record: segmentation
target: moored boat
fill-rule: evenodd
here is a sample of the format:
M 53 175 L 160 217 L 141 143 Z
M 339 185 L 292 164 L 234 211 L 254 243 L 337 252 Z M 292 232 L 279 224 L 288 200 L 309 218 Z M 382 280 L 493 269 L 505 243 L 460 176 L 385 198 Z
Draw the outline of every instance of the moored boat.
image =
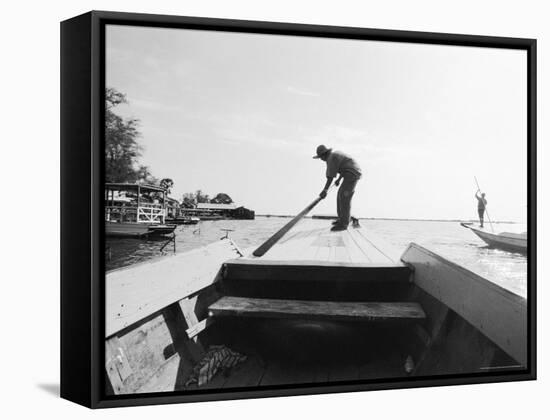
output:
M 167 222 L 171 224 L 184 225 L 193 225 L 197 224 L 201 221 L 198 217 L 190 216 L 182 216 L 174 218 L 166 219 Z
M 105 232 L 107 236 L 140 237 L 151 235 L 166 235 L 174 232 L 176 224 L 165 224 L 166 212 L 166 190 L 161 187 L 146 185 L 123 183 L 105 183 Z
M 381 379 L 523 370 L 527 363 L 527 316 L 525 299 L 416 244 L 410 244 L 400 257 L 361 228 L 331 233 L 328 222 L 310 219 L 288 232 L 260 258 L 240 250 L 229 238 L 189 252 L 109 272 L 106 281 L 106 370 L 109 393 L 116 394 L 206 389 L 230 390 L 245 387 L 366 381 Z M 245 361 L 199 387 L 188 382 L 194 368 L 213 346 L 225 346 L 247 357 Z
M 477 228 L 473 226 L 473 223 L 461 223 L 462 226 L 470 230 L 491 247 L 513 252 L 517 252 L 525 254 L 527 253 L 527 233 L 522 233 L 502 232 L 497 234 L 486 231 L 481 228 Z

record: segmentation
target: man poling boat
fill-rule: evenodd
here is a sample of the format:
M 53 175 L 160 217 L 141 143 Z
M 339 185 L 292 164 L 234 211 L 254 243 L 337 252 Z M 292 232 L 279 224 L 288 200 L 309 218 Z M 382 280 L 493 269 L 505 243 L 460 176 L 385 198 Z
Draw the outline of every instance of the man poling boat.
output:
M 474 177 L 477 188 L 475 197 L 478 201 L 478 214 L 480 222 L 479 229 L 474 227 L 472 223 L 461 223 L 462 226 L 470 230 L 486 243 L 489 247 L 514 252 L 525 254 L 527 253 L 527 233 L 502 232 L 500 233 L 495 233 L 491 220 L 487 211 L 487 203 L 486 194 L 481 192 L 477 178 L 478 177 Z M 484 215 L 486 214 L 490 224 L 492 233 L 481 229 L 483 229 Z
M 480 223 L 480 228 L 483 228 L 484 216 L 486 210 L 487 200 L 485 197 L 486 195 L 485 193 L 481 193 L 481 196 L 478 195 L 481 191 L 478 189 L 475 195 L 475 197 L 478 201 L 478 215 Z
M 338 186 L 342 183 L 338 191 L 337 200 L 337 212 L 338 218 L 335 222 L 331 230 L 336 231 L 347 230 L 351 219 L 351 204 L 357 183 L 362 175 L 361 169 L 355 160 L 343 152 L 335 151 L 323 145 L 319 145 L 313 158 L 325 161 L 327 165 L 326 176 L 326 183 L 323 189 L 319 195 L 321 199 L 325 198 L 334 178 L 339 175 L 334 185 Z
M 480 228 L 483 228 L 484 216 L 486 213 L 492 230 L 494 232 L 493 226 L 488 213 L 487 208 L 487 199 L 485 198 L 486 194 L 481 192 L 481 196 L 478 195 L 481 191 L 476 175 L 474 178 L 477 188 L 476 192 L 475 197 L 478 201 L 478 215 L 480 222 Z

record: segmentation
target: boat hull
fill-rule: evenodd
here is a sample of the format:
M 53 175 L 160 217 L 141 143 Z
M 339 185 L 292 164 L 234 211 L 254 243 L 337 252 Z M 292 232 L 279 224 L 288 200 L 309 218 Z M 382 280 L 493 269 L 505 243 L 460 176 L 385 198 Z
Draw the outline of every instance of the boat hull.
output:
M 461 332 L 455 339 L 445 341 L 449 349 L 448 356 L 456 357 L 452 347 L 465 348 L 466 354 L 473 353 L 466 348 L 464 343 L 479 343 L 483 341 L 491 342 L 483 346 L 475 345 L 479 349 L 488 349 L 492 352 L 499 350 L 507 354 L 509 358 L 508 365 L 517 368 L 525 367 L 527 363 L 527 304 L 526 299 L 418 245 L 413 243 L 407 249 L 401 257 L 402 261 L 414 267 L 414 284 L 423 293 L 428 294 L 433 302 L 427 302 L 422 306 L 430 312 L 430 308 L 437 308 L 434 313 L 427 313 L 429 317 L 435 321 L 447 311 L 451 311 L 463 321 L 465 325 L 457 325 L 459 321 L 448 320 L 455 324 L 451 331 L 456 335 Z M 431 332 L 432 340 L 436 340 L 441 328 L 437 327 Z
M 177 226 L 175 225 L 154 224 L 134 223 L 105 222 L 105 232 L 107 236 L 116 237 L 134 237 L 138 238 L 150 235 L 156 236 L 157 235 L 167 235 L 173 233 Z
M 149 232 L 149 227 L 147 224 L 110 222 L 106 221 L 105 224 L 105 232 L 107 236 L 122 237 L 141 237 L 146 236 Z
M 527 254 L 527 238 L 518 234 L 506 233 L 496 234 L 488 232 L 475 228 L 471 224 L 461 223 L 462 226 L 469 229 L 481 239 L 490 247 L 512 252 Z
M 168 235 L 172 233 L 173 233 L 177 226 L 174 224 L 163 224 L 161 225 L 150 225 L 148 234 L 151 235 Z
M 199 223 L 200 219 L 196 218 L 175 218 L 173 219 L 166 219 L 167 223 L 171 224 L 186 225 L 194 225 Z

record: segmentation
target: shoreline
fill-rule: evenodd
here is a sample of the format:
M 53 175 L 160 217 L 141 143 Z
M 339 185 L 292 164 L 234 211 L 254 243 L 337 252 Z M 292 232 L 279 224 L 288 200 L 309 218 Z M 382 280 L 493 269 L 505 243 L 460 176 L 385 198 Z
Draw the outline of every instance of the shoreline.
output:
M 447 222 L 454 223 L 467 222 L 476 223 L 479 221 L 476 219 L 428 219 L 406 218 L 395 218 L 373 217 L 358 217 L 357 220 L 369 220 L 392 221 L 407 221 L 430 222 Z M 256 217 L 275 218 L 292 218 L 296 215 L 284 215 L 262 214 L 257 214 Z M 507 221 L 492 221 L 493 224 L 522 224 L 521 222 Z M 336 218 L 336 216 L 329 216 L 321 215 L 327 218 Z M 306 216 L 303 218 L 311 218 L 314 216 Z M 319 220 L 324 220 L 320 218 Z

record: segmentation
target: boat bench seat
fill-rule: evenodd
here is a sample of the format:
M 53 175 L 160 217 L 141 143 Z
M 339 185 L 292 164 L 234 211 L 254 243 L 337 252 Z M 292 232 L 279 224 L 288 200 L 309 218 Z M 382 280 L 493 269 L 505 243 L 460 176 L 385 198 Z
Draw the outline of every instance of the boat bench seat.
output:
M 215 317 L 227 316 L 248 317 L 320 319 L 351 321 L 413 320 L 422 321 L 426 316 L 421 306 L 414 302 L 349 302 L 315 301 L 271 299 L 247 298 L 243 297 L 225 296 L 209 306 L 209 315 Z

